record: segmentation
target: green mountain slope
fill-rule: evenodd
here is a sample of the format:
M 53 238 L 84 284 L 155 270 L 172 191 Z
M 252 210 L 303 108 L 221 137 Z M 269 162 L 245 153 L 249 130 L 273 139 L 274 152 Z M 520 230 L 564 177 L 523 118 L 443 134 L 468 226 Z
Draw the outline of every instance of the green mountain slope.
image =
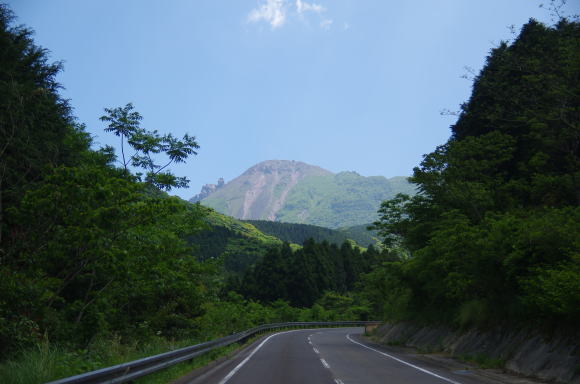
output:
M 342 228 L 337 230 L 323 227 L 305 224 L 288 223 L 259 220 L 247 220 L 246 222 L 251 224 L 262 232 L 274 236 L 279 239 L 286 242 L 298 244 L 302 244 L 308 239 L 313 239 L 317 242 L 321 242 L 326 241 L 332 244 L 341 245 L 348 240 L 353 240 L 360 246 L 366 247 L 370 244 L 377 243 L 377 239 L 373 237 L 373 233 L 366 231 L 366 225 L 355 227 Z
M 191 201 L 199 201 L 203 204 L 227 215 L 246 220 L 264 220 L 315 225 L 330 228 L 340 228 L 366 224 L 377 220 L 377 211 L 382 201 L 393 197 L 398 193 L 415 194 L 414 186 L 404 177 L 395 177 L 390 179 L 380 176 L 365 177 L 353 172 L 342 172 L 335 174 L 316 166 L 294 161 L 271 160 L 257 164 L 230 182 L 204 186 L 201 194 L 193 197 Z
M 196 246 L 196 256 L 201 260 L 216 259 L 223 258 L 224 267 L 226 271 L 236 273 L 244 272 L 246 268 L 253 264 L 265 254 L 269 249 L 279 246 L 283 243 L 280 239 L 262 232 L 253 225 L 219 213 L 212 209 L 201 206 L 207 215 L 204 219 L 207 225 L 207 229 L 199 232 L 187 239 Z
M 290 192 L 284 206 L 277 214 L 277 220 L 284 222 L 302 223 L 334 228 L 360 225 L 372 222 L 377 219 L 377 211 L 382 201 L 392 197 L 398 193 L 414 194 L 414 188 L 403 177 L 395 178 L 394 182 L 381 176 L 365 177 L 353 172 L 342 172 L 337 174 L 306 178 L 294 188 Z

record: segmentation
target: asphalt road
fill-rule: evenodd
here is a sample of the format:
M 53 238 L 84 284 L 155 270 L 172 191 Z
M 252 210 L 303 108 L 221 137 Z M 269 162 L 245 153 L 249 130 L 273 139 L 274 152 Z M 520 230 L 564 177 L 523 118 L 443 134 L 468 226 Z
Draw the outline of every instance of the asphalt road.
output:
M 379 383 L 400 384 L 404 383 L 431 384 L 481 384 L 486 382 L 463 371 L 452 371 L 441 366 L 434 365 L 407 354 L 394 352 L 390 349 L 370 344 L 360 338 L 363 328 L 336 328 L 328 329 L 297 330 L 274 334 L 260 340 L 232 359 L 224 362 L 202 373 L 181 382 L 191 384 L 207 383 L 214 384 L 279 384 L 307 384 L 311 383 L 334 384 L 368 384 Z

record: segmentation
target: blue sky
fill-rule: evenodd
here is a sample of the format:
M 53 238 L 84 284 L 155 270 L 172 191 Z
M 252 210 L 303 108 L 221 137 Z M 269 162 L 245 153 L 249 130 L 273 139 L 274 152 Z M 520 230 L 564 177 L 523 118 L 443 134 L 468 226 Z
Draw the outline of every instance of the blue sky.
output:
M 144 118 L 142 127 L 182 135 L 187 132 L 196 136 L 201 146 L 199 155 L 172 170 L 191 179 L 190 188 L 172 192 L 186 199 L 195 195 L 204 183 L 215 183 L 220 176 L 229 181 L 254 164 L 269 159 L 299 160 L 334 171 L 352 170 L 364 175 L 407 176 L 424 155 L 447 140 L 454 117 L 440 115 L 441 109 L 456 110 L 470 95 L 471 82 L 463 78 L 467 67 L 480 70 L 489 51 L 501 41 L 513 38 L 508 27 L 513 24 L 517 31 L 531 17 L 550 23 L 551 15 L 534 0 L 418 0 L 414 1 L 360 0 L 173 0 L 169 1 L 127 0 L 8 0 L 19 21 L 36 31 L 36 43 L 50 50 L 52 61 L 63 60 L 65 69 L 58 77 L 79 121 L 85 124 L 98 143 L 117 145 L 117 139 L 103 131 L 104 124 L 98 120 L 104 109 L 132 102 Z M 566 8 L 569 13 L 579 13 L 580 3 L 572 1 Z

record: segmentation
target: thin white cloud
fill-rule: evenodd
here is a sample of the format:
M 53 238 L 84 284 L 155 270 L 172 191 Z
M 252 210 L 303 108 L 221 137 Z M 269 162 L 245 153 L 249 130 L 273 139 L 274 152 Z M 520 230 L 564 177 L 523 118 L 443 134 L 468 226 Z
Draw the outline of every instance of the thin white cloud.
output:
M 295 4 L 297 12 L 301 15 L 306 12 L 310 12 L 319 13 L 326 11 L 326 8 L 321 5 L 313 3 L 310 3 L 304 2 L 300 0 L 296 0 Z
M 304 21 L 307 13 L 316 14 L 320 21 L 320 27 L 325 30 L 329 30 L 333 22 L 330 18 L 324 18 L 322 14 L 328 10 L 325 7 L 319 4 L 312 2 L 308 2 L 300 0 L 259 0 L 259 4 L 255 9 L 251 10 L 247 17 L 248 22 L 255 23 L 264 22 L 269 23 L 272 29 L 276 29 L 282 27 L 286 22 L 289 17 L 298 17 Z
M 264 21 L 270 24 L 273 29 L 279 28 L 285 23 L 286 19 L 286 9 L 284 0 L 266 0 L 266 2 L 261 4 L 258 8 L 254 9 L 249 13 L 248 18 L 249 22 L 257 22 Z
M 329 30 L 331 28 L 333 21 L 334 20 L 328 19 L 323 19 L 320 23 L 320 27 L 325 30 Z

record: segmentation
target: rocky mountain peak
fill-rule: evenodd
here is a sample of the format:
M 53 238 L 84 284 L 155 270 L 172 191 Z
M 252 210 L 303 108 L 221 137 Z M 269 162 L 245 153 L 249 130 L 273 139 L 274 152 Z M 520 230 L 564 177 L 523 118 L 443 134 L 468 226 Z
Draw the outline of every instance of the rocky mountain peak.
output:
M 225 182 L 223 178 L 219 178 L 217 184 L 207 184 L 203 186 L 199 194 L 196 195 L 189 200 L 190 202 L 195 203 L 200 201 L 209 196 L 213 193 L 222 188 L 225 184 Z

